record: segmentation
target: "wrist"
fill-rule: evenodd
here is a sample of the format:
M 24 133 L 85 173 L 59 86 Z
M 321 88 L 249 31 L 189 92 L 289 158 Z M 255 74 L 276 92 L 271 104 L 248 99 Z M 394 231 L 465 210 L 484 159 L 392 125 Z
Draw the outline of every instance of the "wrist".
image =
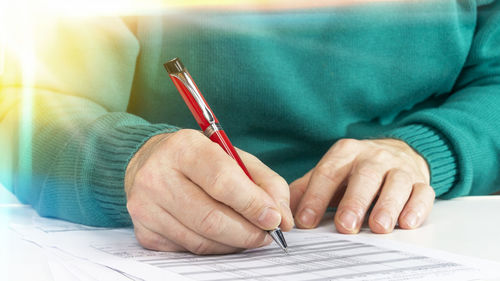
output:
M 401 140 L 405 142 L 417 152 L 425 160 L 430 172 L 430 182 L 438 197 L 450 191 L 453 187 L 458 177 L 458 169 L 457 156 L 451 144 L 446 137 L 446 136 L 436 129 L 423 124 L 410 124 L 405 126 L 396 128 L 381 134 L 381 136 Z
M 416 164 L 418 168 L 422 173 L 424 176 L 426 180 L 425 184 L 430 184 L 430 170 L 429 165 L 426 159 L 421 155 L 405 141 L 398 139 L 390 139 L 404 147 L 404 151 L 411 157 Z
M 124 187 L 127 195 L 134 180 L 135 175 L 137 171 L 144 163 L 150 156 L 153 152 L 155 146 L 163 141 L 167 138 L 174 133 L 164 133 L 153 136 L 146 141 L 137 151 L 131 159 L 128 164 L 126 168 L 125 176 L 124 181 Z

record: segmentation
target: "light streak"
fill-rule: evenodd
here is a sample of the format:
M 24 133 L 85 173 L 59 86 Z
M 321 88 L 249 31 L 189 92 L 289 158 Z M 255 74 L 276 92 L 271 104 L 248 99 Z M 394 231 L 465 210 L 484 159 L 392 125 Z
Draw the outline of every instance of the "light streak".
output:
M 22 77 L 22 99 L 21 114 L 19 132 L 19 158 L 21 175 L 25 185 L 31 185 L 32 165 L 32 140 L 33 124 L 32 120 L 33 114 L 33 102 L 35 82 L 35 72 L 36 68 L 35 59 L 35 55 L 34 24 L 34 15 L 31 15 L 27 5 L 23 18 L 24 24 L 22 27 L 21 61 Z M 24 1 L 26 4 L 30 1 Z
M 4 43 L 5 45 L 3 38 L 0 38 L 0 76 L 2 76 L 5 71 L 5 52 Z M 0 33 L 1 35 L 1 30 Z
M 267 11 L 286 10 L 309 9 L 328 7 L 335 7 L 364 4 L 378 2 L 390 2 L 405 1 L 403 0 L 318 0 L 314 1 L 306 0 L 165 0 L 161 3 L 166 7 L 173 9 L 188 9 L 223 10 L 250 10 Z
M 7 0 L 0 0 L 0 76 L 2 76 L 5 70 L 5 48 L 6 40 L 5 36 L 6 32 L 5 33 L 6 24 L 5 20 L 6 16 L 5 17 L 6 10 L 6 6 L 5 1 Z
M 19 98 L 20 103 L 19 110 L 18 121 L 17 155 L 19 168 L 10 167 L 19 172 L 18 176 L 24 185 L 31 185 L 32 163 L 32 138 L 33 124 L 32 120 L 33 114 L 33 94 L 35 86 L 35 75 L 36 67 L 35 50 L 36 46 L 34 29 L 36 26 L 36 14 L 32 8 L 32 0 L 17 0 L 19 1 L 0 0 L 2 11 L 0 22 L 1 26 L 0 31 L 0 35 L 2 50 L 7 57 L 2 58 L 4 70 L 0 86 L 11 87 L 20 87 Z M 1 150 L 6 149 L 14 149 L 7 147 L 2 147 Z M 8 71 L 12 69 L 12 74 Z
M 24 0 L 30 2 L 31 8 L 41 14 L 62 17 L 84 17 L 109 16 L 143 15 L 182 10 L 259 10 L 263 11 L 270 10 L 282 10 L 305 9 L 339 6 L 356 5 L 367 3 L 382 2 L 395 2 L 404 0 L 319 0 L 315 1 L 305 0 Z

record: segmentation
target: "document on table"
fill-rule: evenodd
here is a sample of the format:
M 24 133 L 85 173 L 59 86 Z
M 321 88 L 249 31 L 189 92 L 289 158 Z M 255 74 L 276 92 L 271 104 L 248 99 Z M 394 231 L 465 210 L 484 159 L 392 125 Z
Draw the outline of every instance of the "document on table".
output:
M 205 281 L 220 280 L 463 280 L 491 279 L 500 277 L 499 264 L 482 260 L 453 255 L 445 252 L 431 250 L 377 238 L 332 233 L 331 228 L 322 228 L 316 231 L 294 230 L 286 234 L 290 252 L 287 256 L 276 245 L 272 244 L 266 247 L 229 255 L 199 256 L 187 253 L 170 253 L 150 251 L 143 248 L 136 242 L 132 229 L 106 229 L 83 227 L 74 224 L 48 219 L 41 219 L 36 217 L 32 226 L 13 226 L 15 230 L 26 239 L 51 248 L 56 248 L 77 258 L 92 262 L 142 280 L 201 280 Z

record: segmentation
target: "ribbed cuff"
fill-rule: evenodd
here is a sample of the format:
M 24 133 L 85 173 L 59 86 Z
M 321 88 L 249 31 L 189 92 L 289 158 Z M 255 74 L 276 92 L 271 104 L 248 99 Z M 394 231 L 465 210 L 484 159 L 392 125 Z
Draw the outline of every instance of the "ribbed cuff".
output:
M 458 170 L 456 157 L 450 144 L 442 134 L 435 130 L 425 125 L 417 124 L 413 124 L 397 128 L 383 134 L 383 136 L 402 140 L 412 147 L 416 151 L 427 161 L 430 171 L 431 185 L 434 189 L 437 197 L 449 191 L 456 182 Z
M 126 207 L 126 196 L 124 186 L 125 171 L 130 160 L 143 144 L 152 137 L 159 134 L 174 132 L 179 128 L 165 124 L 157 124 L 155 125 L 144 125 L 122 126 L 113 129 L 110 133 L 100 137 L 98 159 L 94 160 L 95 165 L 90 174 L 92 193 L 105 216 L 106 215 L 113 221 L 113 225 L 131 225 L 131 220 Z

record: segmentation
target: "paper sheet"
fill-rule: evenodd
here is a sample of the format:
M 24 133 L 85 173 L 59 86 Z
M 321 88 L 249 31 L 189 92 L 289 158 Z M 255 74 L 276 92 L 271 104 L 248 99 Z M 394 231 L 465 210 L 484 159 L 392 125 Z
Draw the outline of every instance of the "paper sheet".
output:
M 136 241 L 132 229 L 95 229 L 48 219 L 35 219 L 33 226 L 18 226 L 14 228 L 27 239 L 62 249 L 68 254 L 147 280 L 303 280 L 439 280 L 486 280 L 500 277 L 499 264 L 422 248 L 377 238 L 337 234 L 322 228 L 315 231 L 294 230 L 286 235 L 289 246 L 290 254 L 286 255 L 274 244 L 261 248 L 230 255 L 210 256 L 198 256 L 187 253 L 166 253 L 144 250 Z
M 56 248 L 44 248 L 46 257 L 47 255 L 47 261 L 51 271 L 54 280 L 63 280 L 67 281 L 70 280 L 87 281 L 102 280 L 125 281 L 137 281 L 141 280 L 127 274 L 122 273 L 105 266 L 100 265 L 89 261 L 80 259 L 63 252 Z

